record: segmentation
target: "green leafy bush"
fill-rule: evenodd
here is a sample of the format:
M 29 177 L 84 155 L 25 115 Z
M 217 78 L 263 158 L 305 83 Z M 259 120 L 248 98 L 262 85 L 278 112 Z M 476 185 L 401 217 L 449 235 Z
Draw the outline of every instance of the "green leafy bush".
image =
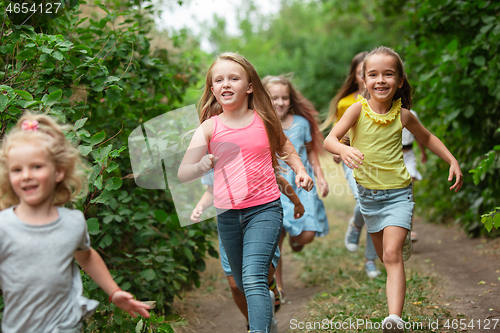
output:
M 142 8 L 138 2 L 131 1 L 124 11 L 113 11 L 112 6 L 97 5 L 102 11 L 101 15 L 80 18 L 77 11 L 69 12 L 43 27 L 15 26 L 5 19 L 0 32 L 0 136 L 14 125 L 23 110 L 27 108 L 53 115 L 73 127 L 66 135 L 87 159 L 91 168 L 89 176 L 90 182 L 88 197 L 73 206 L 83 211 L 87 219 L 92 245 L 101 254 L 120 286 L 142 300 L 156 301 L 156 313 L 149 320 L 133 319 L 108 304 L 107 297 L 92 281 L 84 277 L 86 296 L 100 301 L 101 305 L 87 324 L 86 331 L 112 332 L 125 331 L 143 332 L 149 330 L 168 332 L 168 325 L 163 322 L 175 295 L 179 295 L 181 289 L 199 285 L 199 272 L 205 270 L 204 259 L 208 253 L 217 256 L 211 239 L 215 229 L 214 222 L 202 223 L 183 228 L 179 224 L 169 191 L 140 189 L 134 183 L 127 147 L 128 136 L 133 129 L 152 118 L 184 105 L 183 97 L 187 89 L 197 81 L 196 75 L 203 56 L 202 51 L 176 50 L 175 55 L 163 48 L 152 51 L 148 34 L 152 29 L 150 17 L 151 7 Z M 173 36 L 174 45 L 190 43 L 185 36 Z M 0 17 L 4 15 L 5 3 L 0 0 Z M 4 303 L 0 297 L 0 308 Z
M 464 186 L 457 195 L 448 190 L 449 185 L 445 180 L 448 175 L 448 168 L 445 162 L 432 160 L 427 164 L 425 178 L 417 187 L 417 200 L 423 209 L 419 211 L 431 220 L 445 220 L 451 218 L 464 225 L 465 229 L 474 236 L 485 232 L 479 217 L 498 205 L 500 189 L 500 155 L 497 149 L 492 149 L 500 144 L 500 87 L 498 83 L 500 56 L 500 22 L 499 18 L 500 6 L 498 2 L 488 1 L 421 0 L 408 2 L 409 20 L 407 30 L 411 32 L 404 49 L 405 57 L 411 71 L 412 82 L 415 86 L 416 109 L 425 125 L 445 143 L 457 158 L 464 174 Z

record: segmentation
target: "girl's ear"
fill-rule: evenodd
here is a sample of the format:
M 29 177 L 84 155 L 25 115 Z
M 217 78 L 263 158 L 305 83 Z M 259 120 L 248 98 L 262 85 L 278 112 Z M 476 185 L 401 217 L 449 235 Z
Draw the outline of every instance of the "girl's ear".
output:
M 249 94 L 253 92 L 253 90 L 252 83 L 249 83 L 247 90 L 247 94 Z
M 65 170 L 64 168 L 60 168 L 55 171 L 55 179 L 56 183 L 62 182 L 64 180 L 65 176 Z
M 402 87 L 404 83 L 404 78 L 403 76 L 400 80 L 399 85 L 398 83 L 398 88 L 402 88 Z

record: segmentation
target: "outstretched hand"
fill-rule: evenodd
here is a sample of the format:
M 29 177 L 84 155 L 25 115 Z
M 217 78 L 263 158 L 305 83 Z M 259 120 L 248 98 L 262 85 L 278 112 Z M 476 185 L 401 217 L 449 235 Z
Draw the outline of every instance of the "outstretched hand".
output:
M 125 291 L 119 290 L 114 293 L 111 300 L 116 306 L 125 311 L 135 318 L 138 314 L 148 319 L 150 316 L 149 312 L 150 306 L 146 304 L 139 301 L 135 300 L 131 294 Z
M 452 181 L 454 176 L 455 176 L 456 180 L 454 185 L 450 187 L 450 190 L 455 190 L 455 192 L 458 192 L 462 186 L 463 182 L 463 176 L 460 168 L 457 161 L 457 163 L 452 163 L 450 166 L 448 181 Z

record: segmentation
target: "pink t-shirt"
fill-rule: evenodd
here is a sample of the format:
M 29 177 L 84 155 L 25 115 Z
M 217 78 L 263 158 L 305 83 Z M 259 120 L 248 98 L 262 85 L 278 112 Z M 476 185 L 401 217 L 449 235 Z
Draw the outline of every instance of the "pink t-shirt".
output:
M 243 128 L 232 129 L 226 126 L 221 122 L 218 116 L 213 116 L 214 128 L 209 147 L 209 152 L 219 158 L 215 165 L 214 172 L 214 206 L 220 209 L 242 209 L 267 203 L 276 200 L 281 196 L 276 180 L 272 165 L 271 150 L 265 126 L 255 110 L 254 118 L 251 124 Z

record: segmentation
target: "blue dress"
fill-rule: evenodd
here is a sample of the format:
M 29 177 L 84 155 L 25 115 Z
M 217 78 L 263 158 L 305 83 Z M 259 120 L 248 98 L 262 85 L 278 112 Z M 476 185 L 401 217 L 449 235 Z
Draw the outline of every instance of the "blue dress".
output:
M 318 196 L 316 186 L 309 192 L 301 188 L 297 188 L 295 184 L 295 174 L 285 162 L 280 160 L 280 164 L 284 169 L 283 176 L 290 184 L 297 194 L 305 209 L 304 215 L 298 219 L 294 219 L 294 204 L 283 193 L 280 198 L 282 203 L 284 213 L 283 222 L 284 229 L 292 236 L 296 236 L 302 233 L 302 231 L 315 231 L 317 236 L 323 236 L 327 235 L 329 231 L 329 227 L 324 205 Z M 314 178 L 313 168 L 309 162 L 307 154 L 306 143 L 312 141 L 310 126 L 307 120 L 303 116 L 293 115 L 293 122 L 289 129 L 283 129 L 286 135 L 293 145 L 299 155 L 308 175 Z

